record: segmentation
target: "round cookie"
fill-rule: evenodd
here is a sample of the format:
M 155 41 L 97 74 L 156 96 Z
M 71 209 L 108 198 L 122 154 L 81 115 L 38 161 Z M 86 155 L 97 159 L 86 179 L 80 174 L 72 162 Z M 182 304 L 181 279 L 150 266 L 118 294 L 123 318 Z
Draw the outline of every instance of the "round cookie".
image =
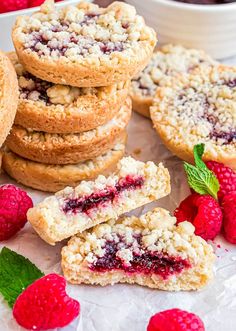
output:
M 16 74 L 14 69 L 10 61 L 6 55 L 0 52 L 0 147 L 1 147 L 7 136 L 10 130 L 13 123 L 17 108 L 18 98 L 18 84 Z
M 180 158 L 189 162 L 193 162 L 193 148 L 195 144 L 204 143 L 206 148 L 205 149 L 204 160 L 214 160 L 225 164 L 236 170 L 236 68 L 228 66 L 219 65 L 219 66 L 205 68 L 202 70 L 198 68 L 194 73 L 173 79 L 171 86 L 159 88 L 154 100 L 153 105 L 150 109 L 152 120 L 157 131 L 167 148 Z
M 68 6 L 61 9 L 56 9 L 53 0 L 48 0 L 42 5 L 41 10 L 30 17 L 24 16 L 18 18 L 13 29 L 12 38 L 20 61 L 27 71 L 39 78 L 55 83 L 81 87 L 105 86 L 129 79 L 135 75 L 146 66 L 151 56 L 156 43 L 156 35 L 154 30 L 146 26 L 142 17 L 137 15 L 134 7 L 120 2 L 115 2 L 106 8 L 101 8 L 94 4 L 82 2 L 75 6 Z
M 156 91 L 159 86 L 163 86 L 168 83 L 171 78 L 184 73 L 189 73 L 194 70 L 199 66 L 201 67 L 216 64 L 217 62 L 215 61 L 203 51 L 194 49 L 187 49 L 179 45 L 173 45 L 169 44 L 162 47 L 155 52 L 146 68 L 133 79 L 131 83 L 131 90 L 130 94 L 132 98 L 133 105 L 133 109 L 137 112 L 146 117 L 150 117 L 149 109 L 152 104 Z
M 115 117 L 110 121 L 104 125 L 90 131 L 74 134 L 53 134 L 26 129 L 22 127 L 14 125 L 6 141 L 7 146 L 15 153 L 23 157 L 33 161 L 50 164 L 72 164 L 92 159 L 104 153 L 113 147 L 123 134 L 131 116 L 131 100 L 128 98 Z
M 123 82 L 105 87 L 91 88 L 81 88 L 55 84 L 44 81 L 28 73 L 18 61 L 16 53 L 13 52 L 8 55 L 15 67 L 18 78 L 20 93 L 19 103 L 15 120 L 15 124 L 37 131 L 41 131 L 51 133 L 77 133 L 91 130 L 106 123 L 113 118 L 128 96 L 129 81 Z
M 54 165 L 39 163 L 22 158 L 14 153 L 9 151 L 5 152 L 3 158 L 3 168 L 9 175 L 20 183 L 35 189 L 50 192 L 56 192 L 68 186 L 72 186 L 74 187 L 78 185 L 81 180 L 92 180 L 101 174 L 108 175 L 114 171 L 119 160 L 123 157 L 125 150 L 125 138 L 123 138 L 123 142 L 117 144 L 110 150 L 106 153 L 92 160 L 89 160 L 85 162 L 72 165 Z

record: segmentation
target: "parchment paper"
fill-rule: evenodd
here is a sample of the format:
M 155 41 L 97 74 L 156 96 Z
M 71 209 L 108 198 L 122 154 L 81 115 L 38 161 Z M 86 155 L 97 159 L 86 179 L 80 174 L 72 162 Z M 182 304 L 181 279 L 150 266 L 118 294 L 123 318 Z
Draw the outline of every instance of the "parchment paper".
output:
M 81 302 L 81 317 L 62 330 L 67 331 L 145 331 L 150 316 L 159 311 L 176 307 L 197 313 L 204 321 L 207 331 L 236 331 L 236 247 L 228 244 L 221 238 L 217 238 L 216 242 L 212 243 L 216 250 L 217 258 L 215 280 L 201 292 L 185 292 L 173 293 L 148 289 L 137 286 L 119 285 L 105 287 L 79 286 L 68 285 L 68 293 Z M 153 129 L 150 121 L 134 113 L 128 129 L 129 136 L 126 153 L 144 161 L 151 160 L 157 162 L 163 162 L 169 169 L 171 174 L 172 190 L 171 195 L 136 211 L 135 214 L 143 213 L 157 205 L 164 207 L 172 211 L 189 192 L 182 166 L 182 161 L 171 155 L 163 145 Z M 12 249 L 27 257 L 46 273 L 55 272 L 61 273 L 60 264 L 60 251 L 63 244 L 59 244 L 54 247 L 50 246 L 40 239 L 31 227 L 28 225 L 12 239 L 6 242 L 2 242 L 1 246 L 7 246 Z M 0 331 L 9 331 L 22 330 L 12 318 L 12 313 L 1 298 L 0 305 Z M 35 204 L 48 195 L 38 191 L 27 189 Z M 2 173 L 0 177 L 0 184 L 14 182 Z

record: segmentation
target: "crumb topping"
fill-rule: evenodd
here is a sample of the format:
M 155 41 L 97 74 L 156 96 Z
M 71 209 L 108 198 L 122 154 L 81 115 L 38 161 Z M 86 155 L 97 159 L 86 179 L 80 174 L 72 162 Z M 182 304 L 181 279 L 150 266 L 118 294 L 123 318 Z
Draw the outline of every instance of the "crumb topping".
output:
M 86 263 L 90 271 L 103 272 L 116 269 L 122 269 L 127 272 L 142 272 L 146 274 L 153 273 L 158 274 L 164 278 L 179 272 L 196 264 L 204 251 L 205 242 L 201 238 L 194 235 L 194 228 L 192 224 L 188 222 L 183 222 L 176 226 L 176 219 L 170 216 L 169 212 L 160 208 L 158 208 L 138 218 L 134 216 L 130 217 L 126 217 L 117 221 L 112 221 L 105 224 L 101 224 L 90 230 L 76 236 L 71 239 L 63 254 L 69 264 L 77 266 L 82 263 Z M 212 250 L 210 246 L 207 248 Z
M 40 11 L 34 14 L 30 17 L 21 17 L 16 24 L 18 36 L 26 51 L 30 51 L 35 53 L 42 58 L 49 57 L 53 59 L 57 59 L 64 57 L 74 61 L 78 61 L 84 58 L 88 61 L 92 61 L 116 57 L 118 52 L 122 56 L 127 56 L 135 54 L 142 47 L 143 41 L 154 46 L 155 40 L 155 35 L 154 31 L 146 26 L 142 17 L 137 15 L 134 7 L 120 2 L 115 2 L 106 8 L 101 8 L 94 4 L 82 2 L 75 6 L 68 6 L 59 10 L 54 8 L 54 2 L 49 0 L 42 6 Z
M 232 67 L 220 66 L 202 70 L 198 69 L 192 74 L 173 80 L 171 87 L 161 88 L 157 94 L 151 112 L 154 119 L 164 124 L 168 118 L 169 125 L 175 127 L 180 127 L 185 136 L 189 134 L 197 136 L 199 141 L 212 142 L 218 146 L 231 145 L 236 147 L 236 70 Z
M 216 63 L 212 58 L 202 51 L 193 49 L 187 49 L 179 45 L 165 45 L 154 53 L 151 60 L 144 70 L 135 77 L 132 82 L 132 91 L 133 95 L 139 95 L 143 97 L 154 97 L 157 87 L 165 85 L 166 82 L 174 76 L 174 77 L 181 73 L 189 73 L 196 69 L 197 67 L 202 66 L 208 66 Z
M 121 90 L 128 88 L 129 82 L 121 82 L 108 87 L 87 87 L 85 88 L 73 87 L 66 85 L 54 84 L 40 79 L 27 72 L 19 62 L 17 58 L 16 54 L 12 53 L 9 56 L 13 63 L 17 74 L 20 92 L 20 99 L 25 100 L 36 102 L 41 102 L 47 106 L 54 105 L 65 105 L 76 104 L 80 96 L 87 97 L 107 98 L 109 95 L 114 94 Z

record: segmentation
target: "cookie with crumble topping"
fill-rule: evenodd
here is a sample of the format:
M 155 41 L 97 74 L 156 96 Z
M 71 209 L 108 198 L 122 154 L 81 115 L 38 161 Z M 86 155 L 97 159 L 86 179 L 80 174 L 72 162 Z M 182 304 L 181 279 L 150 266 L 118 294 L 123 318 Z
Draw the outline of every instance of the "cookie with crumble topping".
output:
M 188 222 L 183 222 L 176 225 L 176 217 L 171 217 L 168 211 L 161 208 L 157 208 L 138 218 L 134 216 L 122 218 L 116 221 L 112 220 L 108 223 L 98 225 L 94 228 L 72 237 L 62 251 L 62 267 L 64 275 L 68 282 L 75 284 L 85 284 L 106 286 L 122 283 L 136 284 L 156 289 L 172 291 L 189 290 L 198 290 L 205 286 L 213 277 L 213 266 L 215 259 L 212 247 L 204 241 L 201 237 L 194 235 L 194 226 Z
M 196 69 L 198 66 L 204 67 L 218 63 L 203 51 L 194 49 L 189 49 L 182 47 L 184 46 L 168 44 L 158 49 L 153 55 L 149 63 L 144 70 L 137 75 L 132 81 L 130 94 L 132 98 L 133 105 L 133 109 L 137 112 L 146 117 L 150 117 L 149 109 L 152 104 L 156 91 L 159 86 L 163 86 L 168 83 L 171 78 L 182 74 L 189 73 Z
M 13 123 L 17 108 L 18 98 L 19 93 L 18 88 L 18 84 L 16 74 L 12 64 L 6 55 L 0 51 L 0 147 L 1 147 L 7 136 L 10 130 Z
M 19 62 L 16 53 L 12 52 L 7 55 L 14 65 L 18 78 L 20 94 L 17 112 L 15 119 L 15 124 L 27 128 L 37 131 L 42 131 L 50 133 L 78 133 L 91 130 L 106 123 L 113 118 L 127 98 L 128 94 L 128 90 L 130 83 L 127 81 L 105 87 L 81 88 L 51 83 L 42 80 L 28 73 Z
M 52 245 L 56 243 L 101 223 L 107 222 L 112 219 L 116 219 L 121 215 L 165 196 L 170 193 L 170 178 L 168 170 L 161 164 L 157 165 L 150 161 L 145 163 L 129 157 L 122 158 L 117 166 L 117 172 L 107 177 L 103 176 L 99 176 L 93 181 L 82 181 L 79 185 L 74 188 L 68 187 L 47 198 L 28 211 L 27 218 L 38 234 L 47 242 Z
M 236 67 L 220 65 L 203 69 L 197 68 L 194 73 L 173 79 L 172 84 L 168 87 L 163 87 L 158 89 L 152 107 L 150 108 L 151 116 L 154 126 L 167 148 L 180 158 L 189 162 L 193 162 L 193 146 L 199 143 L 205 143 L 205 153 L 203 157 L 204 161 L 211 160 L 215 160 L 236 169 Z
M 105 86 L 130 79 L 147 65 L 156 43 L 156 35 L 153 29 L 146 26 L 142 17 L 136 14 L 135 8 L 122 2 L 114 2 L 106 8 L 102 8 L 94 4 L 82 2 L 75 6 L 67 6 L 61 9 L 56 9 L 53 0 L 47 0 L 42 6 L 39 12 L 35 13 L 31 16 L 23 16 L 18 18 L 13 29 L 12 36 L 16 51 L 20 61 L 27 71 L 39 78 L 55 83 L 81 87 L 92 87 Z
M 38 131 L 34 131 L 30 129 L 26 129 L 18 125 L 14 125 L 6 141 L 6 145 L 10 150 L 24 158 L 41 163 L 52 164 L 74 164 L 86 161 L 105 153 L 117 143 L 122 135 L 123 135 L 131 117 L 131 100 L 127 99 L 125 104 L 121 108 L 114 118 L 107 123 L 92 130 L 75 134 L 55 134 Z
M 63 189 L 67 186 L 75 187 L 83 180 L 92 180 L 99 175 L 108 175 L 116 171 L 116 167 L 119 160 L 124 156 L 125 148 L 126 135 L 124 135 L 119 143 L 118 143 L 110 150 L 104 154 L 90 160 L 76 164 L 62 165 L 44 164 L 28 160 L 10 151 L 5 151 L 3 157 L 3 161 L 2 165 L 7 174 L 23 185 L 39 190 L 49 192 L 56 192 Z

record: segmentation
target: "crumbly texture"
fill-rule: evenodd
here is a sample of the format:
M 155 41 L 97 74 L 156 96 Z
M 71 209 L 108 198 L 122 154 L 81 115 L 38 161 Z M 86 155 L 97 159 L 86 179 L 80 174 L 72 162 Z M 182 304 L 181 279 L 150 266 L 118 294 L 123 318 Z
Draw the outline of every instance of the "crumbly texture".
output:
M 47 198 L 33 208 L 29 210 L 27 216 L 29 221 L 38 234 L 47 242 L 53 245 L 57 242 L 90 228 L 100 223 L 106 222 L 112 219 L 116 219 L 121 215 L 134 209 L 165 196 L 170 193 L 170 179 L 168 170 L 161 164 L 157 166 L 152 162 L 145 163 L 137 161 L 130 157 L 122 159 L 118 164 L 118 169 L 117 173 L 108 177 L 100 176 L 94 181 L 83 181 L 75 188 L 68 187 L 52 196 Z M 127 176 L 142 176 L 143 180 L 143 184 L 140 188 L 123 190 L 116 199 L 107 201 L 93 209 L 88 213 L 81 211 L 69 212 L 65 212 L 64 208 L 67 201 L 78 199 L 84 199 L 94 193 L 99 194 L 107 190 L 107 188 L 114 188 L 116 184 Z
M 56 165 L 39 163 L 25 159 L 9 151 L 4 152 L 3 161 L 3 169 L 13 178 L 18 182 L 24 185 L 38 190 L 50 192 L 56 192 L 63 189 L 67 186 L 75 187 L 83 180 L 93 180 L 99 175 L 108 175 L 116 171 L 116 167 L 119 160 L 124 156 L 126 135 L 121 140 L 121 142 L 117 144 L 110 150 L 106 153 L 92 160 L 84 161 L 86 162 L 70 165 Z
M 181 158 L 189 162 L 193 162 L 193 148 L 195 144 L 204 143 L 205 147 L 204 160 L 215 160 L 236 169 L 236 69 L 233 67 L 220 65 L 222 66 L 209 67 L 204 69 L 197 69 L 194 73 L 174 79 L 169 87 L 163 87 L 158 89 L 154 100 L 153 107 L 150 108 L 152 120 L 157 131 L 166 146 L 175 154 Z
M 198 67 L 200 66 L 203 68 L 218 63 L 203 51 L 194 49 L 187 49 L 179 45 L 168 44 L 162 47 L 155 52 L 152 57 L 151 60 L 144 70 L 137 75 L 132 81 L 130 94 L 132 98 L 133 105 L 133 109 L 144 116 L 150 117 L 149 109 L 152 104 L 158 86 L 166 86 L 173 77 L 177 77 L 181 74 L 190 73 Z
M 13 29 L 12 37 L 20 61 L 27 71 L 40 78 L 55 83 L 82 87 L 105 86 L 132 78 L 136 74 L 145 67 L 151 56 L 156 43 L 156 36 L 154 30 L 146 26 L 142 17 L 137 15 L 134 7 L 120 2 L 115 2 L 106 8 L 102 8 L 90 3 L 82 2 L 75 6 L 68 6 L 61 9 L 56 9 L 53 0 L 48 0 L 42 5 L 41 10 L 30 17 L 24 16 L 18 18 Z
M 80 88 L 46 82 L 28 73 L 19 62 L 15 52 L 8 53 L 8 56 L 14 65 L 18 78 L 20 93 L 19 103 L 15 120 L 15 124 L 37 131 L 41 131 L 51 133 L 78 133 L 91 130 L 106 123 L 114 117 L 126 100 L 130 83 L 129 81 L 123 82 L 105 87 L 98 87 Z
M 10 150 L 19 155 L 30 160 L 42 163 L 51 164 L 77 164 L 75 163 L 86 161 L 105 153 L 113 147 L 124 133 L 126 126 L 127 126 L 131 116 L 131 100 L 127 99 L 126 103 L 121 108 L 114 118 L 104 125 L 90 131 L 74 134 L 53 134 L 34 131 L 14 125 L 9 136 L 8 137 L 6 143 Z
M 0 147 L 1 147 L 7 136 L 10 130 L 13 123 L 17 108 L 18 96 L 19 93 L 17 79 L 15 71 L 10 61 L 6 55 L 0 52 Z
M 194 228 L 191 223 L 186 222 L 176 225 L 176 219 L 170 216 L 169 211 L 159 208 L 157 208 L 138 218 L 134 216 L 122 218 L 116 222 L 112 221 L 106 224 L 101 224 L 90 230 L 74 236 L 62 250 L 62 268 L 67 281 L 76 284 L 95 284 L 104 286 L 119 283 L 124 283 L 137 284 L 152 288 L 171 291 L 188 290 L 196 290 L 205 286 L 213 277 L 213 263 L 215 259 L 212 247 L 205 242 L 202 238 L 194 235 Z M 128 266 L 133 260 L 135 256 L 139 256 L 145 252 L 152 254 L 158 254 L 168 256 L 177 259 L 179 258 L 188 260 L 190 267 L 184 269 L 179 273 L 170 275 L 166 279 L 152 272 L 148 273 L 136 272 L 126 273 L 123 269 L 102 271 L 92 270 L 98 259 L 101 261 L 105 253 L 105 244 L 109 241 L 119 242 L 121 237 L 122 239 L 115 257 L 122 261 L 123 265 Z

